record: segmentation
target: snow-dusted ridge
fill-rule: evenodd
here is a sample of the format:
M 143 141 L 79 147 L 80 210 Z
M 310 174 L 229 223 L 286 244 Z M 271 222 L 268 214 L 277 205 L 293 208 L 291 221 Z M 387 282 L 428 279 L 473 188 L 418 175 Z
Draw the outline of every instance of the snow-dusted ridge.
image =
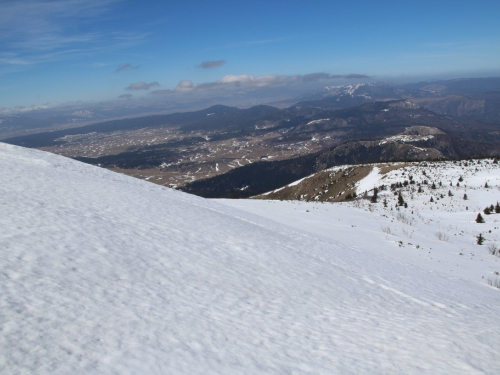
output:
M 287 373 L 328 374 L 393 373 L 474 374 L 499 372 L 498 347 L 500 340 L 499 291 L 479 282 L 432 272 L 386 255 L 372 252 L 223 205 L 50 154 L 0 143 L 0 206 L 2 211 L 0 241 L 0 374 L 128 374 L 203 373 L 208 374 Z

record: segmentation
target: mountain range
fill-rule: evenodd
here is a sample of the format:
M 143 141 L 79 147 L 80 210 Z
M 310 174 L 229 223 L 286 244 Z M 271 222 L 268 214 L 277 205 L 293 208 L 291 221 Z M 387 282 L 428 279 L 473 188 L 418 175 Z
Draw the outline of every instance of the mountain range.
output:
M 43 149 L 164 185 L 177 187 L 189 192 L 209 197 L 246 197 L 263 193 L 325 168 L 343 164 L 405 160 L 418 160 L 499 156 L 500 150 L 499 92 L 481 91 L 499 88 L 500 78 L 427 82 L 401 86 L 385 83 L 365 83 L 336 87 L 327 87 L 302 98 L 294 105 L 284 108 L 261 105 L 245 109 L 221 105 L 213 106 L 199 111 L 121 119 L 9 138 L 4 141 L 12 144 Z M 408 142 L 401 141 L 410 133 L 421 136 Z

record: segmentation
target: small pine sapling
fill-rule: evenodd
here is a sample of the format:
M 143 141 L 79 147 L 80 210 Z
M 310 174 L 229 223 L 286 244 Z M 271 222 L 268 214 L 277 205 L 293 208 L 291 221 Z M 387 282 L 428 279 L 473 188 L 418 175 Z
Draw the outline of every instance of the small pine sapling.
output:
M 482 245 L 484 243 L 485 239 L 482 235 L 481 233 L 475 238 L 477 239 L 477 243 L 478 245 Z
M 479 212 L 476 219 L 476 223 L 485 223 L 485 221 L 481 214 Z

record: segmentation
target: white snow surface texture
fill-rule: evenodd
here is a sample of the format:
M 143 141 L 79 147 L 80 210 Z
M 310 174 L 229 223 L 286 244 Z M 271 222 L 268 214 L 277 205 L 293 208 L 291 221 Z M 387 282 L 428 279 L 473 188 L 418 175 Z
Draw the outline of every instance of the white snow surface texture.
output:
M 499 291 L 482 283 L 445 275 L 369 253 L 346 244 L 316 236 L 234 208 L 36 150 L 25 149 L 0 143 L 0 374 L 346 374 L 500 374 L 500 324 Z

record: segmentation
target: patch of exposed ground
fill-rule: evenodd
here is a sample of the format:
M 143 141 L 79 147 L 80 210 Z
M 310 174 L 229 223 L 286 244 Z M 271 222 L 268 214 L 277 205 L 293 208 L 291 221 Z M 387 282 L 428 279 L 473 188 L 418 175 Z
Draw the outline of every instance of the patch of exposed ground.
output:
M 350 166 L 336 167 L 313 175 L 305 178 L 299 182 L 291 184 L 285 187 L 272 192 L 260 195 L 254 198 L 263 199 L 286 200 L 320 201 L 321 202 L 335 202 L 345 200 L 347 196 L 355 191 L 356 183 L 368 175 L 374 166 L 368 166 L 362 165 L 360 166 Z

